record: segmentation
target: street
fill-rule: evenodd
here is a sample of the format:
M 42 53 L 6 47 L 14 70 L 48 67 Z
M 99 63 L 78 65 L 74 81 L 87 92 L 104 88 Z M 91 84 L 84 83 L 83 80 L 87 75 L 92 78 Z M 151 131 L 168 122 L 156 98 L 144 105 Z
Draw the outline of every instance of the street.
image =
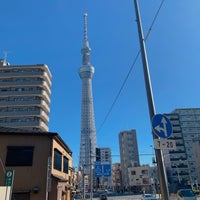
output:
M 108 200 L 141 200 L 141 197 L 143 196 L 139 195 L 130 195 L 126 196 L 112 196 L 108 197 Z M 174 194 L 172 195 L 170 195 L 170 200 L 177 200 L 176 195 Z M 99 198 L 93 198 L 93 200 L 99 200 Z M 159 200 L 159 196 L 157 194 L 157 199 Z M 200 197 L 197 197 L 198 200 L 200 200 Z
M 122 196 L 110 196 L 109 195 L 108 200 L 141 200 L 142 195 L 126 195 Z M 93 200 L 99 200 L 99 198 L 93 198 Z

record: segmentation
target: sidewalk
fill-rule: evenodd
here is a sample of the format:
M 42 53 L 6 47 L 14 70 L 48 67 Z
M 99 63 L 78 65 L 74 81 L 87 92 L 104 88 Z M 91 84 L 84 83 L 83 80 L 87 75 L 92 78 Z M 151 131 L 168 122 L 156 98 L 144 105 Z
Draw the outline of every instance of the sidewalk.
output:
M 170 200 L 177 200 L 177 198 L 176 194 L 170 194 L 170 198 L 169 196 Z M 157 193 L 156 198 L 159 200 L 159 195 Z M 197 200 L 200 200 L 200 196 L 197 196 Z

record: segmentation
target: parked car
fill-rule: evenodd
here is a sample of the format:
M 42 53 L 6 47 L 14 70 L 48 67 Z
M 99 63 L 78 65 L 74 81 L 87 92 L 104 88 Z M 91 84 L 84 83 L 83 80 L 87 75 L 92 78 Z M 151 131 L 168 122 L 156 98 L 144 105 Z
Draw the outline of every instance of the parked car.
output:
M 74 197 L 75 200 L 80 199 L 82 199 L 82 195 L 80 194 L 75 194 Z
M 107 195 L 105 194 L 101 194 L 100 196 L 100 200 L 108 200 Z
M 197 198 L 193 191 L 190 189 L 181 189 L 177 191 L 177 199 L 180 200 L 197 200 Z
M 151 194 L 143 194 L 141 200 L 157 200 L 157 198 Z
M 114 195 L 114 192 L 111 190 L 105 190 L 105 195 L 106 193 L 109 197 L 110 196 Z

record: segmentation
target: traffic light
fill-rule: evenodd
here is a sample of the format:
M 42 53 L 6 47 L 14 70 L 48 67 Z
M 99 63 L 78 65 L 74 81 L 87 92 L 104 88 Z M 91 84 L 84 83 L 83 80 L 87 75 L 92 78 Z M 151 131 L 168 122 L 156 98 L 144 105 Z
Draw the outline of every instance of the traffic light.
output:
M 96 148 L 96 161 L 101 161 L 100 148 Z

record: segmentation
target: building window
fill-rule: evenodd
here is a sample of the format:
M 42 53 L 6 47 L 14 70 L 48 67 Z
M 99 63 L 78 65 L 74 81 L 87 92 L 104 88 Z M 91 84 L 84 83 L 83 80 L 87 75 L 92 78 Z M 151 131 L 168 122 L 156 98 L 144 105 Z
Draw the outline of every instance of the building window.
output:
M 62 162 L 62 153 L 61 153 L 56 149 L 54 149 L 54 169 L 61 171 L 61 167 L 62 165 L 61 166 Z
M 68 162 L 69 162 L 68 158 L 64 157 L 63 168 L 63 172 L 67 174 L 68 174 L 68 165 L 69 167 Z
M 131 175 L 136 175 L 136 171 L 131 171 Z
M 30 192 L 19 192 L 17 193 L 13 193 L 12 195 L 12 199 L 21 200 L 25 199 L 26 200 L 30 200 Z
M 141 172 L 143 175 L 147 175 L 148 174 L 148 170 L 144 169 L 146 170 L 142 170 Z
M 32 166 L 33 158 L 33 153 L 34 147 L 32 146 L 7 146 L 7 152 L 6 161 L 5 165 L 8 166 Z
M 149 184 L 149 178 L 143 178 L 143 184 Z

